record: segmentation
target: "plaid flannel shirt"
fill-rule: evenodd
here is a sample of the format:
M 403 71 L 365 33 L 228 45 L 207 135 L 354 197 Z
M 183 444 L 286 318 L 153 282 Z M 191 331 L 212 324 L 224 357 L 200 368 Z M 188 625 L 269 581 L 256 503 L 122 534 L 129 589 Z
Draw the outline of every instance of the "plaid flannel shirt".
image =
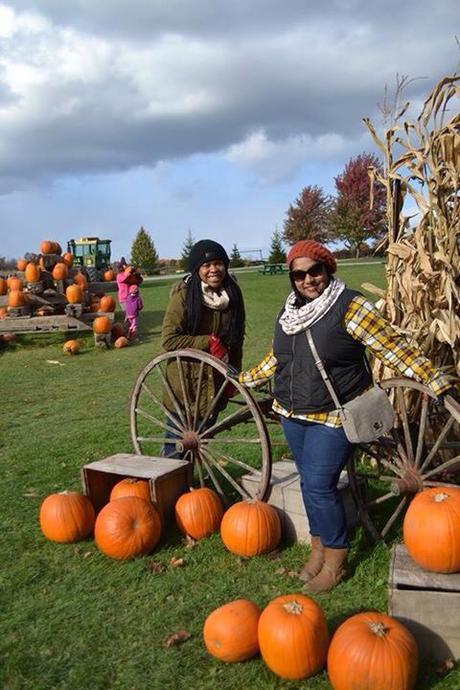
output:
M 387 322 L 374 305 L 362 296 L 356 296 L 351 301 L 345 314 L 343 324 L 347 332 L 356 340 L 362 343 L 378 358 L 401 375 L 415 380 L 426 385 L 438 396 L 452 385 L 450 378 L 438 371 L 420 351 L 412 346 Z M 239 382 L 248 387 L 257 387 L 275 375 L 277 363 L 275 356 L 271 350 L 259 364 L 245 372 L 240 372 Z M 284 409 L 275 399 L 273 403 L 273 410 L 280 415 L 320 423 L 333 427 L 342 426 L 338 411 L 311 413 L 303 415 L 294 415 L 289 411 Z

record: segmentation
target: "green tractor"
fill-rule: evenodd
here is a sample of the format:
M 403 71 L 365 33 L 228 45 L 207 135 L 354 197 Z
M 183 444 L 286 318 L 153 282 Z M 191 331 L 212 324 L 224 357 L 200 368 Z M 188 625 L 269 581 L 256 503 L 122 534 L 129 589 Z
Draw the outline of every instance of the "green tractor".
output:
M 67 246 L 68 250 L 73 256 L 73 262 L 74 266 L 79 266 L 86 270 L 89 280 L 92 282 L 102 279 L 102 273 L 110 267 L 111 249 L 111 240 L 94 237 L 83 237 L 76 240 L 72 239 L 68 241 Z

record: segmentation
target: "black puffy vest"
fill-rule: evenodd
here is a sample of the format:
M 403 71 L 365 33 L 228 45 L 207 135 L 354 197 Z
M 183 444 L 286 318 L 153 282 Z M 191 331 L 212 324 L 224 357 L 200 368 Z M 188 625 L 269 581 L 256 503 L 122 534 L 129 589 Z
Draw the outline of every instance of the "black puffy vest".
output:
M 295 414 L 302 414 L 333 411 L 336 407 L 314 362 L 313 356 L 304 331 L 294 335 L 287 335 L 278 323 L 284 308 L 280 313 L 276 322 L 273 348 L 277 361 L 275 377 L 275 398 L 283 408 Z M 361 293 L 346 288 L 331 309 L 311 328 L 313 339 L 319 355 L 332 381 L 341 403 L 345 403 L 367 388 L 373 381 L 365 355 L 365 347 L 349 335 L 342 324 L 344 316 L 352 299 Z

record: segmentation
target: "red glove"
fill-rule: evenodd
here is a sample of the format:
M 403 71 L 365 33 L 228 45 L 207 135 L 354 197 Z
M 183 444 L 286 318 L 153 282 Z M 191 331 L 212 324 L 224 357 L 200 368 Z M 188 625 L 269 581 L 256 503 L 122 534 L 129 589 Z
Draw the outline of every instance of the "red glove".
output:
M 210 354 L 219 359 L 224 360 L 228 359 L 228 351 L 221 341 L 219 337 L 215 334 L 211 334 L 209 338 L 209 350 Z

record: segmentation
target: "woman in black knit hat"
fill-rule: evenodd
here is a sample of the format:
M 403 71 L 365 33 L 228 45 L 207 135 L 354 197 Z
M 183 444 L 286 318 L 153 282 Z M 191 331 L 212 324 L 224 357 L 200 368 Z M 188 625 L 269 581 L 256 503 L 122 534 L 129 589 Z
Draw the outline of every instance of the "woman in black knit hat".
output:
M 242 359 L 242 349 L 245 330 L 245 313 L 243 297 L 240 289 L 234 278 L 228 272 L 229 258 L 223 246 L 213 240 L 205 239 L 194 244 L 189 255 L 189 273 L 177 284 L 173 286 L 163 322 L 161 343 L 165 351 L 192 348 L 207 352 L 228 364 L 240 370 Z M 199 364 L 187 363 L 186 384 L 191 401 L 199 397 L 199 405 L 198 416 L 204 417 L 215 394 L 217 381 L 213 377 L 201 376 L 200 391 L 197 391 L 199 376 Z M 176 362 L 169 362 L 167 372 L 168 381 L 178 399 L 182 400 L 183 393 Z M 174 415 L 174 406 L 165 390 L 163 401 L 168 410 Z M 164 449 L 164 454 L 171 457 L 175 449 L 174 444 L 167 444 Z M 166 436 L 173 438 L 177 437 L 173 429 Z

